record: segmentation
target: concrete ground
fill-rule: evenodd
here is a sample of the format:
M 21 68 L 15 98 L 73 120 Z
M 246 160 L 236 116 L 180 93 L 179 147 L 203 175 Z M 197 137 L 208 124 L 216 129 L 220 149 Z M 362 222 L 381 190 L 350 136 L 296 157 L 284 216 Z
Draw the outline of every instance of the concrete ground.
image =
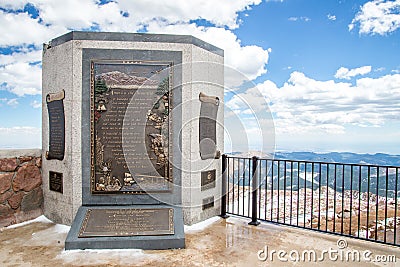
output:
M 45 220 L 42 215 L 38 220 L 16 227 L 0 228 L 0 266 L 311 266 L 383 266 L 400 266 L 400 248 L 347 238 L 287 227 L 264 223 L 256 227 L 247 225 L 248 219 L 230 217 L 225 220 L 218 218 L 213 218 L 203 223 L 189 227 L 185 227 L 186 237 L 186 249 L 158 251 L 148 251 L 128 249 L 124 250 L 88 250 L 64 251 L 64 243 L 69 227 L 61 225 L 57 225 Z M 314 250 L 316 257 L 315 263 L 313 257 Z M 395 256 L 396 264 L 391 256 Z M 357 255 L 361 257 L 357 262 Z M 393 262 L 380 262 L 384 260 Z

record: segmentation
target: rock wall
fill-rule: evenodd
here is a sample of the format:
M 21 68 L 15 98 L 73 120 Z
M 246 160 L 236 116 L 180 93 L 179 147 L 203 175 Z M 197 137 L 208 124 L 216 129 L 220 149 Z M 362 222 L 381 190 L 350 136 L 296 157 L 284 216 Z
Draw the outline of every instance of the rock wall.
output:
M 43 214 L 43 200 L 42 181 L 41 164 L 42 166 L 41 150 L 0 150 L 0 227 L 6 226 L 35 218 Z

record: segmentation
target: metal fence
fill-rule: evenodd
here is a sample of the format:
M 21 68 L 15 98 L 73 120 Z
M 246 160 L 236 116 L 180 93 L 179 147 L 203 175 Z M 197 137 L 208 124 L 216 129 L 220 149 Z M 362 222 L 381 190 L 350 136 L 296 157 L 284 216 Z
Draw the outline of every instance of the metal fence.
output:
M 259 224 L 259 220 L 271 222 L 362 239 L 383 243 L 400 246 L 400 208 L 398 204 L 400 197 L 398 193 L 399 171 L 400 167 L 386 166 L 286 160 L 257 158 L 243 158 L 223 155 L 223 179 L 222 188 L 223 192 L 221 217 L 225 217 L 230 214 L 251 218 L 250 224 L 255 225 Z

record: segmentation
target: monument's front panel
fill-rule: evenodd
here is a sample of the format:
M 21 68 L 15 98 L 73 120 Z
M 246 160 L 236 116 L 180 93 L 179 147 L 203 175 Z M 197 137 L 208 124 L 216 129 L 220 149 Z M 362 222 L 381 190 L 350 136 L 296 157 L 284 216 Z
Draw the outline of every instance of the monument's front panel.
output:
M 162 62 L 113 60 L 103 61 L 94 59 L 91 64 L 91 194 L 134 194 L 146 192 L 169 192 L 173 179 L 171 167 L 172 158 L 170 154 L 172 144 L 169 112 L 172 108 L 172 83 L 172 63 Z

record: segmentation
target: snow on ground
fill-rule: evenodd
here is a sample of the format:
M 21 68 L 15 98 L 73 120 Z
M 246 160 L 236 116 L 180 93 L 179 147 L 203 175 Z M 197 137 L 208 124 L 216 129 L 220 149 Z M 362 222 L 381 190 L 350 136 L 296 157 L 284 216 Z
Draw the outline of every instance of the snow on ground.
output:
M 7 229 L 11 229 L 19 227 L 33 223 L 38 223 L 36 222 L 43 223 L 53 223 L 53 222 L 43 215 L 40 216 L 32 220 L 27 221 L 17 224 L 11 225 L 6 227 Z
M 194 232 L 201 231 L 203 230 L 212 224 L 220 220 L 221 220 L 221 218 L 217 216 L 210 218 L 204 221 L 191 225 L 192 226 L 185 225 L 184 228 L 185 233 L 189 233 Z

